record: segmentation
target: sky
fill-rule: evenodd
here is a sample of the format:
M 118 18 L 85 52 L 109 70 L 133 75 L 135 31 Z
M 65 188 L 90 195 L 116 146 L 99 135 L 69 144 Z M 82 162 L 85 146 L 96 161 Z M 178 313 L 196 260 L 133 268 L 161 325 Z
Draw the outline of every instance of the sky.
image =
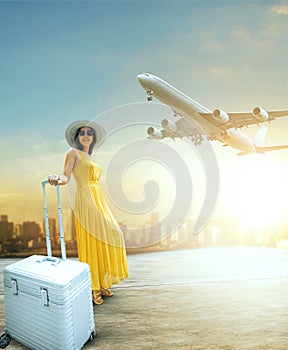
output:
M 288 109 L 287 95 L 288 77 L 287 64 L 288 1 L 136 1 L 0 1 L 0 74 L 1 164 L 0 214 L 6 214 L 15 224 L 26 220 L 41 222 L 42 212 L 41 183 L 50 173 L 61 173 L 65 154 L 69 149 L 63 136 L 67 125 L 76 120 L 99 118 L 111 131 L 107 140 L 94 156 L 103 168 L 103 185 L 105 193 L 109 191 L 105 183 L 107 166 L 112 158 L 131 142 L 146 137 L 146 129 L 149 122 L 158 123 L 165 117 L 156 105 L 140 118 L 141 111 L 146 111 L 146 96 L 136 79 L 138 73 L 149 72 L 162 78 L 208 108 L 220 108 L 226 112 L 249 111 L 258 105 L 268 110 Z M 288 166 L 286 159 L 288 151 L 281 151 L 262 156 L 237 157 L 234 150 L 214 142 L 213 147 L 218 164 L 221 184 L 213 218 L 232 220 L 236 217 L 247 227 L 284 224 L 288 213 L 286 202 Z M 143 196 L 143 188 L 151 173 L 148 164 L 141 162 L 132 171 L 129 166 L 142 158 L 136 154 L 135 162 L 129 163 L 124 175 L 129 176 L 124 191 L 134 202 Z M 168 140 L 162 142 L 171 150 L 176 150 L 193 173 L 195 194 L 203 185 L 203 177 L 192 148 L 181 141 L 172 142 Z M 152 173 L 161 188 L 158 204 L 164 215 L 168 210 L 161 202 L 172 203 L 175 196 L 170 190 L 176 182 L 176 193 L 179 179 L 163 175 L 163 170 L 159 170 L 160 160 Z M 288 117 L 269 124 L 267 145 L 288 144 Z M 68 196 L 63 190 L 64 214 L 70 211 Z M 247 135 L 254 135 L 258 126 L 243 130 Z M 122 220 L 121 213 L 116 218 Z

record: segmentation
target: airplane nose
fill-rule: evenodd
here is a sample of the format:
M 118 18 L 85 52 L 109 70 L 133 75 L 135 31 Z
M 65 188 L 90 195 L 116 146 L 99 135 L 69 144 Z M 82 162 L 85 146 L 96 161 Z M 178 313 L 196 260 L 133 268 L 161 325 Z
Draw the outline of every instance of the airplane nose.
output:
M 149 75 L 148 73 L 142 73 L 138 75 L 137 76 L 138 81 L 141 81 L 150 76 Z
M 147 84 L 149 80 L 150 76 L 148 73 L 144 73 L 137 75 L 137 77 L 138 81 L 143 88 L 146 88 Z

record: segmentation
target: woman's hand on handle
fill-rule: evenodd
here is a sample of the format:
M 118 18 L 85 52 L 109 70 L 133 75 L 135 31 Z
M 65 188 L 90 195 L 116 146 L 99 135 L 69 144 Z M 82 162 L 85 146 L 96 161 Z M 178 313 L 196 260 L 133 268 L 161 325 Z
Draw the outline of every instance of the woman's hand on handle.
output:
M 60 176 L 59 176 L 55 174 L 51 175 L 48 176 L 48 181 L 50 185 L 52 185 L 56 186 L 60 184 L 61 182 Z

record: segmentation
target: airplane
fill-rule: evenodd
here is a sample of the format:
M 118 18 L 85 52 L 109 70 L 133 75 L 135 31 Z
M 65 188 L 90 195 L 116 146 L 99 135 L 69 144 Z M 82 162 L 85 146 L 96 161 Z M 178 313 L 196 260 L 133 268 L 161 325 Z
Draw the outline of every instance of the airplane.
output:
M 252 138 L 242 133 L 239 129 L 245 126 L 256 124 L 260 125 L 265 122 L 269 123 L 277 118 L 288 115 L 288 110 L 267 111 L 259 106 L 254 107 L 252 112 L 238 112 L 228 113 L 218 108 L 211 111 L 165 81 L 158 77 L 149 73 L 144 73 L 137 75 L 138 81 L 146 92 L 148 101 L 152 101 L 153 96 L 171 108 L 177 120 L 173 121 L 168 119 L 161 120 L 162 130 L 152 126 L 147 129 L 148 138 L 159 140 L 168 137 L 173 139 L 187 137 L 196 145 L 200 145 L 203 140 L 203 135 L 205 135 L 209 141 L 216 140 L 220 141 L 225 146 L 230 146 L 239 151 L 238 155 L 245 155 L 253 153 L 263 153 L 275 150 L 287 149 L 288 145 L 271 146 L 265 147 L 264 142 L 267 130 L 266 125 L 263 125 Z

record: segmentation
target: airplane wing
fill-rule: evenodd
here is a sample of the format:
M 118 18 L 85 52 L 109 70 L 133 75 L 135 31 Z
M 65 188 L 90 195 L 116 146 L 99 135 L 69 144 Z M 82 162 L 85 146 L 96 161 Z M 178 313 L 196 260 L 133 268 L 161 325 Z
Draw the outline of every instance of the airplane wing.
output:
M 257 147 L 257 151 L 260 152 L 265 152 L 263 153 L 271 151 L 278 150 L 288 149 L 288 145 L 278 145 L 280 146 L 275 146 Z
M 280 145 L 278 146 L 274 146 L 260 147 L 256 147 L 257 153 L 262 153 L 264 154 L 271 151 L 281 150 L 288 149 L 288 145 Z M 242 152 L 241 152 L 236 154 L 239 156 L 248 155 L 252 153 Z
M 202 141 L 205 134 L 201 128 L 192 120 L 182 117 L 181 116 L 178 120 L 174 121 L 167 119 L 163 119 L 161 122 L 162 127 L 160 130 L 156 127 L 152 126 L 147 129 L 148 138 L 157 139 L 169 138 L 174 139 L 185 137 L 189 137 L 198 144 Z
M 274 120 L 279 117 L 288 116 L 288 110 L 270 111 L 266 111 L 259 107 L 255 107 L 252 112 L 240 112 L 224 113 L 229 116 L 229 120 L 224 123 L 215 119 L 211 113 L 200 113 L 203 117 L 213 124 L 217 126 L 221 126 L 221 128 L 226 130 L 232 128 L 230 127 L 239 128 L 255 124 L 259 124 L 265 122 L 270 122 Z

